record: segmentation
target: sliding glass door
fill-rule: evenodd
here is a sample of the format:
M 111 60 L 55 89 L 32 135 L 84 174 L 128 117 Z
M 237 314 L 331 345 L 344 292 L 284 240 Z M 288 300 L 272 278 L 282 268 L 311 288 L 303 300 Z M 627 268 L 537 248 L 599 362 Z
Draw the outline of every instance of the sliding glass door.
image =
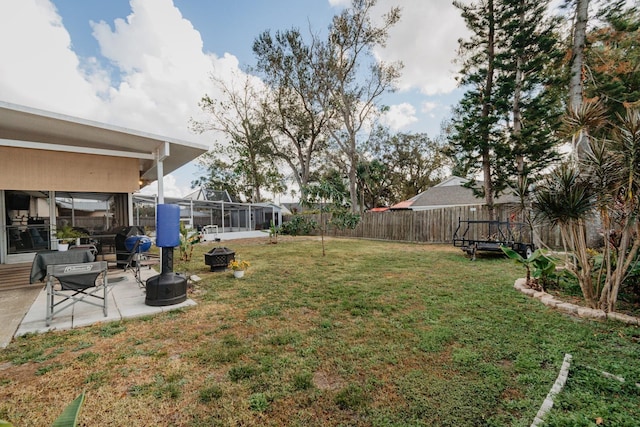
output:
M 2 253 L 5 263 L 29 261 L 37 251 L 51 249 L 51 235 L 52 217 L 55 213 L 50 204 L 50 193 L 46 191 L 29 191 L 5 190 L 1 192 L 2 200 L 1 205 L 4 212 L 2 224 Z

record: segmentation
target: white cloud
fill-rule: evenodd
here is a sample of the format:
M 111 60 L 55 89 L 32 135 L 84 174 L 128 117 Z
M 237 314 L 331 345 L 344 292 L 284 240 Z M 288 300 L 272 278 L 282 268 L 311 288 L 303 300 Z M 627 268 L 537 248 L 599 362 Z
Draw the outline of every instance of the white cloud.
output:
M 101 52 L 114 68 L 118 82 L 114 84 L 97 58 L 79 58 L 73 50 L 70 37 L 54 5 L 48 0 L 3 0 L 0 4 L 0 40 L 5 40 L 0 46 L 0 100 L 44 109 L 176 138 L 207 144 L 215 139 L 225 140 L 210 134 L 195 135 L 188 128 L 189 119 L 201 115 L 198 102 L 205 93 L 215 97 L 210 80 L 212 70 L 224 74 L 241 73 L 236 56 L 225 54 L 222 58 L 203 51 L 203 44 L 200 34 L 180 13 L 171 0 L 131 0 L 132 13 L 125 19 L 116 19 L 112 27 L 106 22 L 92 23 L 93 34 L 99 44 Z M 189 189 L 177 185 L 174 177 L 167 177 L 166 195 L 176 195 Z
M 459 10 L 453 6 L 451 0 L 405 0 L 401 2 L 394 0 L 380 0 L 376 8 L 379 16 L 398 4 L 401 8 L 401 21 L 392 27 L 386 48 L 376 51 L 378 58 L 384 61 L 403 61 L 404 67 L 399 83 L 399 90 L 419 89 L 423 94 L 430 95 L 449 93 L 456 87 L 455 76 L 458 67 L 453 63 L 458 46 L 458 39 L 466 36 L 467 31 Z
M 351 0 L 329 0 L 329 4 L 333 7 L 346 7 L 350 6 L 351 2 Z
M 212 72 L 226 80 L 233 74 L 241 74 L 237 58 L 229 53 L 221 57 L 203 50 L 202 36 L 174 5 L 172 0 L 130 0 L 131 12 L 125 19 L 91 24 L 103 58 L 80 58 L 73 50 L 71 38 L 53 4 L 48 0 L 0 0 L 0 64 L 0 100 L 35 107 L 205 144 L 224 138 L 211 134 L 195 135 L 187 128 L 190 117 L 203 117 L 197 103 L 205 93 L 215 98 L 209 77 Z M 451 60 L 455 54 L 456 42 L 464 26 L 457 10 L 451 6 L 450 0 L 402 0 L 402 21 L 392 30 L 387 48 L 376 54 L 385 61 L 402 59 L 406 66 L 400 83 L 402 90 L 417 89 L 426 94 L 445 93 L 454 86 Z M 417 122 L 415 107 L 407 103 L 392 105 L 386 116 L 389 125 L 397 129 L 404 128 Z M 398 0 L 379 0 L 378 11 L 385 12 Z M 349 6 L 351 0 L 329 0 L 330 5 L 337 8 Z M 109 61 L 109 71 L 100 65 L 103 60 Z
M 212 139 L 207 135 L 193 135 L 188 126 L 189 119 L 200 114 L 198 103 L 201 98 L 211 87 L 209 76 L 213 69 L 238 69 L 238 61 L 233 55 L 226 55 L 221 58 L 203 51 L 203 43 L 200 34 L 173 4 L 173 0 L 131 0 L 132 13 L 125 20 L 116 18 L 113 28 L 106 22 L 92 23 L 93 33 L 100 46 L 102 55 L 118 67 L 121 73 L 120 85 L 111 88 L 109 96 L 109 109 L 112 113 L 112 121 L 131 127 L 169 136 L 205 143 Z
M 421 112 L 426 113 L 428 114 L 436 109 L 438 105 L 436 103 L 432 102 L 424 102 L 422 105 Z
M 181 186 L 177 183 L 176 178 L 172 175 L 166 175 L 163 180 L 163 193 L 165 197 L 173 197 L 180 198 L 193 191 L 187 186 Z M 141 194 L 150 195 L 158 195 L 158 184 L 156 180 L 154 182 L 143 188 L 140 191 Z
M 390 106 L 388 111 L 383 114 L 382 118 L 382 122 L 387 125 L 393 130 L 399 130 L 408 126 L 413 123 L 417 122 L 416 111 L 412 105 L 408 103 L 399 104 Z
M 0 43 L 0 100 L 35 107 L 205 144 L 214 139 L 211 135 L 194 135 L 188 128 L 189 119 L 200 114 L 198 102 L 206 92 L 215 97 L 209 77 L 213 69 L 225 75 L 240 73 L 237 57 L 228 54 L 219 59 L 215 54 L 204 52 L 200 34 L 180 13 L 171 0 L 131 0 L 132 13 L 125 19 L 116 19 L 112 28 L 107 22 L 92 23 L 93 34 L 99 44 L 102 55 L 115 67 L 118 82 L 114 85 L 107 72 L 96 58 L 79 58 L 73 50 L 70 36 L 54 6 L 49 0 L 4 0 L 0 5 L 0 40 L 19 40 L 15 43 Z
M 0 93 L 3 101 L 44 109 L 53 110 L 70 115 L 93 114 L 98 111 L 100 102 L 92 83 L 80 69 L 80 62 L 71 47 L 71 39 L 54 7 L 49 1 L 35 0 L 4 0 L 0 6 L 0 74 Z

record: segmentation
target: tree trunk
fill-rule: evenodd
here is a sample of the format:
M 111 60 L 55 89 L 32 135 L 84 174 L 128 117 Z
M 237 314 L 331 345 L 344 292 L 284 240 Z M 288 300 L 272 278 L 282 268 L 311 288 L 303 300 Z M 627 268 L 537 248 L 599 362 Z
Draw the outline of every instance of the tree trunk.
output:
M 619 247 L 613 252 L 617 254 L 616 264 L 612 274 L 609 275 L 600 295 L 600 308 L 607 312 L 616 312 L 617 298 L 618 294 L 627 272 L 636 258 L 640 245 L 640 240 L 636 238 L 633 242 L 631 248 L 627 253 L 627 249 L 631 243 L 632 239 L 632 234 L 637 234 L 640 227 L 639 223 L 634 226 L 625 225 Z
M 592 267 L 591 258 L 588 253 L 588 246 L 586 240 L 586 227 L 583 220 L 576 220 L 571 226 L 571 237 L 574 254 L 577 258 L 578 262 L 574 267 L 574 273 L 578 278 L 585 302 L 591 308 L 597 308 L 597 303 L 594 292 L 592 273 Z
M 485 202 L 487 206 L 488 212 L 489 220 L 494 220 L 495 216 L 494 205 L 493 192 L 493 188 L 491 174 L 490 153 L 488 148 L 483 148 L 482 155 L 482 163 L 484 184 Z
M 524 77 L 523 69 L 524 63 L 523 53 L 520 51 L 516 59 L 516 70 L 514 86 L 513 104 L 512 107 L 513 121 L 512 136 L 515 142 L 516 164 L 517 175 L 519 188 L 524 189 L 524 157 L 522 153 L 521 141 L 520 141 L 522 125 L 522 118 L 520 105 L 521 101 L 521 96 Z M 521 9 L 519 19 L 521 28 L 523 25 L 525 16 L 523 11 Z
M 483 129 L 483 143 L 484 147 L 482 150 L 482 164 L 484 183 L 485 200 L 488 210 L 490 220 L 494 220 L 493 185 L 491 175 L 491 163 L 489 146 L 491 137 L 490 132 L 489 117 L 491 113 L 491 104 L 493 86 L 495 55 L 495 26 L 494 5 L 493 0 L 488 0 L 488 11 L 489 29 L 487 39 L 487 74 L 484 88 L 482 114 L 481 118 Z
M 357 178 L 356 167 L 352 163 L 349 167 L 349 190 L 350 194 L 351 212 L 355 213 L 359 212 L 358 196 L 357 191 Z
M 576 11 L 573 38 L 572 54 L 570 72 L 570 91 L 569 96 L 570 100 L 570 108 L 575 111 L 581 107 L 583 100 L 583 75 L 582 75 L 584 59 L 584 50 L 586 42 L 586 30 L 588 18 L 588 10 L 589 0 L 576 0 Z
M 572 111 L 577 112 L 582 108 L 583 102 L 583 79 L 584 51 L 586 43 L 586 33 L 588 17 L 588 12 L 589 0 L 576 0 L 576 11 L 573 38 L 572 54 L 570 70 L 569 104 Z M 584 156 L 583 151 L 584 151 L 587 137 L 582 131 L 577 136 L 573 138 L 573 156 L 575 161 L 579 161 Z

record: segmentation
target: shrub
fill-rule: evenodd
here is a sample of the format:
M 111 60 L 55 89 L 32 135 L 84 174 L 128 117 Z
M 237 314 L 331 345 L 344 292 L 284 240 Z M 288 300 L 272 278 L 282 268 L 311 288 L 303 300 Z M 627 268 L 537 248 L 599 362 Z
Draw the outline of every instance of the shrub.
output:
M 318 226 L 316 221 L 311 218 L 301 215 L 294 215 L 290 220 L 282 224 L 281 229 L 281 234 L 285 234 L 294 236 L 303 235 L 308 235 L 312 233 Z

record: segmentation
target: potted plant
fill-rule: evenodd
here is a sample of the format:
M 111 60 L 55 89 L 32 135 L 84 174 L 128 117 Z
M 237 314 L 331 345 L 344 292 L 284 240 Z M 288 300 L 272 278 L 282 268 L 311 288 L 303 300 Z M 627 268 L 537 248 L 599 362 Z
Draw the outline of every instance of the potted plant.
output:
M 58 240 L 58 251 L 66 251 L 71 243 L 75 242 L 79 238 L 87 236 L 85 234 L 75 229 L 69 225 L 65 225 L 58 228 L 56 232 L 56 236 Z
M 237 259 L 239 260 L 232 260 L 227 267 L 233 270 L 234 277 L 239 278 L 243 277 L 244 275 L 245 270 L 250 266 L 249 262 L 245 260 L 241 260 Z

